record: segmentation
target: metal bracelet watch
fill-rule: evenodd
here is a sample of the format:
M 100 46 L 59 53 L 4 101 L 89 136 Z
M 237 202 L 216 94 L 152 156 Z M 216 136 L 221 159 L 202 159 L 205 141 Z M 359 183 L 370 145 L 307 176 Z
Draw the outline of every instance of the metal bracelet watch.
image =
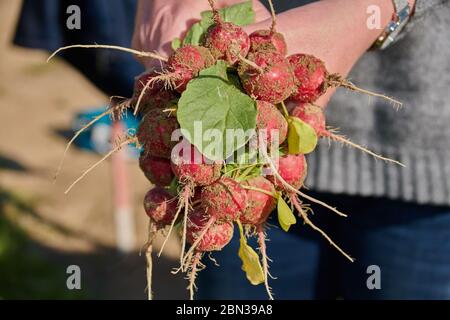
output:
M 379 37 L 374 44 L 374 48 L 382 50 L 386 48 L 394 42 L 396 38 L 404 28 L 407 24 L 411 16 L 412 8 L 410 8 L 408 0 L 393 0 L 395 11 L 392 21 L 388 24 L 384 31 Z

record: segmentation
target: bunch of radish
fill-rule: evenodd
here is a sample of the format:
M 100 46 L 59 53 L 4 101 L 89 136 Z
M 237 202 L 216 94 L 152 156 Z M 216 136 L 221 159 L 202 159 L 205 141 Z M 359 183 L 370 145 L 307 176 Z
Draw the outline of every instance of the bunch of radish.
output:
M 177 41 L 173 54 L 167 59 L 152 53 L 134 52 L 140 56 L 163 61 L 163 70 L 151 70 L 136 77 L 134 97 L 114 103 L 107 113 L 118 117 L 124 109 L 131 108 L 143 117 L 137 132 L 126 136 L 112 152 L 129 143 L 135 143 L 143 149 L 138 164 L 153 186 L 144 197 L 144 207 L 150 221 L 149 240 L 146 246 L 150 273 L 152 240 L 157 232 L 162 231 L 167 238 L 175 230 L 180 234 L 182 249 L 179 268 L 174 272 L 187 272 L 190 294 L 193 299 L 197 274 L 204 266 L 201 261 L 206 253 L 222 250 L 232 239 L 236 227 L 241 237 L 239 255 L 242 260 L 242 268 L 252 285 L 264 284 L 270 299 L 274 298 L 269 285 L 269 260 L 267 256 L 265 229 L 269 218 L 277 210 L 279 224 L 286 232 L 296 221 L 295 211 L 300 219 L 320 233 L 349 260 L 354 260 L 309 219 L 309 208 L 304 202 L 315 202 L 342 216 L 346 216 L 336 209 L 302 192 L 307 174 L 307 161 L 305 155 L 314 151 L 319 138 L 326 138 L 351 145 L 385 161 L 398 162 L 378 155 L 351 142 L 327 127 L 324 110 L 313 103 L 332 86 L 343 86 L 349 89 L 360 90 L 338 75 L 329 73 L 320 59 L 311 55 L 299 53 L 287 56 L 288 49 L 282 34 L 276 31 L 276 21 L 272 5 L 273 23 L 269 30 L 260 30 L 248 35 L 238 23 L 224 21 L 225 11 L 238 7 L 251 7 L 251 1 L 216 11 L 213 0 L 209 0 L 212 9 L 208 14 L 209 23 L 198 43 Z M 182 129 L 190 133 L 194 120 L 203 122 L 206 127 L 222 123 L 221 129 L 240 129 L 240 119 L 244 129 L 254 129 L 256 133 L 264 132 L 265 145 L 258 149 L 259 162 L 229 162 L 229 156 L 250 143 L 250 138 L 240 145 L 234 145 L 230 153 L 216 157 L 191 137 L 172 137 L 175 130 Z M 247 237 L 257 236 L 259 247 L 259 254 L 247 244 Z M 148 274 L 149 294 L 151 298 L 151 274 Z M 223 115 L 217 105 L 230 109 Z M 239 111 L 233 105 L 234 100 L 239 104 Z M 278 153 L 278 158 L 273 157 L 274 148 Z M 233 122 L 231 117 L 240 118 Z

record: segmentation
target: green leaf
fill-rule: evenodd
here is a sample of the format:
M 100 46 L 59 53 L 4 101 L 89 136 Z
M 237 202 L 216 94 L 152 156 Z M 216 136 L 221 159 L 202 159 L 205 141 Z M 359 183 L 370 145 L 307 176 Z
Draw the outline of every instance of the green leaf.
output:
M 221 17 L 224 22 L 231 22 L 235 24 L 240 26 L 244 26 L 252 24 L 255 22 L 255 13 L 253 9 L 252 1 L 251 0 L 240 3 L 224 8 L 218 10 Z M 213 15 L 212 11 L 203 11 L 201 15 L 204 25 L 213 25 Z
M 219 9 L 220 15 L 225 22 L 231 22 L 238 25 L 243 26 L 251 24 L 255 22 L 255 13 L 253 9 L 252 2 L 251 0 L 243 2 L 225 8 Z M 210 26 L 214 24 L 212 17 L 212 11 L 205 11 L 201 13 L 201 21 L 196 23 L 191 26 L 182 42 L 183 45 L 200 45 L 202 38 L 207 31 Z
M 296 218 L 292 211 L 283 198 L 281 193 L 279 193 L 278 200 L 277 208 L 278 214 L 278 220 L 280 225 L 285 232 L 289 231 L 290 226 L 296 224 Z
M 182 43 L 180 38 L 176 38 L 172 40 L 171 45 L 171 46 L 173 50 L 178 50 L 176 49 L 180 48 Z
M 288 154 L 307 154 L 312 152 L 316 147 L 318 142 L 318 138 L 316 133 L 313 127 L 296 117 L 289 117 L 288 122 Z
M 198 23 L 193 24 L 186 34 L 185 38 L 183 40 L 182 44 L 185 45 L 200 45 L 202 36 L 206 31 L 208 29 L 204 29 L 201 25 L 200 22 L 196 22 Z
M 218 60 L 215 65 L 212 66 L 206 69 L 204 69 L 200 72 L 198 77 L 218 77 L 226 81 L 228 81 L 227 68 L 227 63 L 223 60 Z
M 250 138 L 248 135 L 239 140 L 234 134 L 239 130 L 246 132 L 256 127 L 256 117 L 257 113 L 255 101 L 220 76 L 217 76 L 217 71 L 220 75 L 220 64 L 206 70 L 198 77 L 189 82 L 178 103 L 177 116 L 178 121 L 182 130 L 190 134 L 185 137 L 193 144 L 208 158 L 212 160 L 224 160 L 233 154 L 233 152 L 242 147 L 247 143 Z M 202 125 L 201 132 L 199 129 L 195 130 L 196 123 Z M 212 133 L 211 137 L 206 137 L 204 133 Z M 234 135 L 227 137 L 227 130 Z M 215 144 L 219 148 L 212 148 Z
M 244 234 L 242 225 L 239 221 L 238 224 L 240 235 L 240 247 L 238 253 L 239 256 L 242 261 L 242 270 L 246 273 L 246 277 L 252 285 L 258 285 L 264 282 L 265 278 L 258 254 L 248 245 Z

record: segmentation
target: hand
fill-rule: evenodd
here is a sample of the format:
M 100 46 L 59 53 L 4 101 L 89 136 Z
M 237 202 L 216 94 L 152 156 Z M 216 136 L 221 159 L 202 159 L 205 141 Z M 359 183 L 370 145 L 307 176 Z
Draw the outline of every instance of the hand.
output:
M 200 20 L 200 12 L 211 9 L 207 0 L 139 0 L 136 17 L 135 28 L 132 40 L 132 47 L 137 50 L 150 52 L 155 51 L 161 55 L 168 56 L 172 51 L 171 46 L 171 42 L 174 38 L 178 37 L 182 39 L 190 26 Z M 253 0 L 253 6 L 256 13 L 256 23 L 270 18 L 270 14 L 266 8 L 257 0 Z M 242 0 L 216 0 L 216 8 L 222 8 L 237 3 L 242 2 Z M 158 61 L 141 58 L 140 61 L 148 68 L 160 65 Z

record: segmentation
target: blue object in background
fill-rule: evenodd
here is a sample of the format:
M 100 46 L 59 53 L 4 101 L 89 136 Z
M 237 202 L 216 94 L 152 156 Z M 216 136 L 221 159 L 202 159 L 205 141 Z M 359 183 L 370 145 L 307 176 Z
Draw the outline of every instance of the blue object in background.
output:
M 83 149 L 103 154 L 105 154 L 110 151 L 113 147 L 111 143 L 112 121 L 110 117 L 105 116 L 93 125 L 82 133 L 75 142 L 77 146 Z M 106 110 L 108 106 L 102 106 L 102 107 L 80 112 L 76 114 L 72 124 L 72 129 L 74 133 L 79 130 L 93 119 L 101 114 Z M 123 125 L 125 130 L 133 133 L 137 128 L 140 121 L 127 111 L 122 120 Z M 128 146 L 124 148 L 128 157 L 134 159 L 139 157 L 140 150 L 133 146 Z

